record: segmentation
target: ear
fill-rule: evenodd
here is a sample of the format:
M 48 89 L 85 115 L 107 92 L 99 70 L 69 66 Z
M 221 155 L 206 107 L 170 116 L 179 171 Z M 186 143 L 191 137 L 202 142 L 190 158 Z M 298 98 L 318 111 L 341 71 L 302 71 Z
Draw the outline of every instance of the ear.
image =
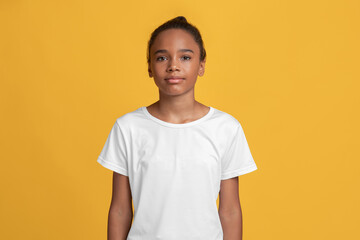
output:
M 205 67 L 206 59 L 202 60 L 204 61 L 200 61 L 200 64 L 198 74 L 200 77 L 204 75 L 205 69 Z
M 148 73 L 150 78 L 154 77 L 152 75 L 152 73 L 151 68 L 149 63 L 148 66 Z

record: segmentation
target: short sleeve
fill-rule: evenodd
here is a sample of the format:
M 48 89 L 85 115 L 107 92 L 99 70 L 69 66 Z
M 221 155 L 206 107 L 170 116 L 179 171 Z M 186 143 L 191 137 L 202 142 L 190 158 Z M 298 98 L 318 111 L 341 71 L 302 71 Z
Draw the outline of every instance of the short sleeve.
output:
M 232 140 L 230 141 L 226 152 L 225 152 L 221 162 L 221 180 L 223 180 L 242 175 L 253 171 L 257 169 L 257 167 L 254 161 L 247 142 L 247 141 L 243 130 L 239 122 L 236 132 L 235 130 L 235 135 L 232 136 Z
M 126 144 L 124 132 L 116 121 L 110 132 L 103 148 L 99 156 L 98 157 L 97 162 L 101 164 L 104 167 L 123 175 L 128 176 L 128 169 L 126 149 Z

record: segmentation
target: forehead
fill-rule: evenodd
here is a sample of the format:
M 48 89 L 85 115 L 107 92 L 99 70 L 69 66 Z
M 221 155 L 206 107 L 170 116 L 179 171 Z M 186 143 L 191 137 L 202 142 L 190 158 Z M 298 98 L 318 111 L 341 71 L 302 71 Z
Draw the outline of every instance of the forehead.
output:
M 183 48 L 192 49 L 194 52 L 199 51 L 198 46 L 194 39 L 192 35 L 186 31 L 181 29 L 169 29 L 159 33 L 159 34 L 156 38 L 151 49 L 152 54 L 156 50 L 160 49 L 164 49 L 171 50 Z

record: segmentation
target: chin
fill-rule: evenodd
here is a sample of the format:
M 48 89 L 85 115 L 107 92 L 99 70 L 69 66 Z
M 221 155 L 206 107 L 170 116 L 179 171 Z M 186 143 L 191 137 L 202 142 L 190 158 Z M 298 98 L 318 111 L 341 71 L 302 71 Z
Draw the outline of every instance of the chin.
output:
M 193 88 L 189 88 L 191 89 L 181 89 L 175 90 L 173 89 L 172 91 L 164 90 L 160 90 L 160 92 L 162 95 L 173 96 L 177 96 L 186 94 L 191 91 L 193 91 Z

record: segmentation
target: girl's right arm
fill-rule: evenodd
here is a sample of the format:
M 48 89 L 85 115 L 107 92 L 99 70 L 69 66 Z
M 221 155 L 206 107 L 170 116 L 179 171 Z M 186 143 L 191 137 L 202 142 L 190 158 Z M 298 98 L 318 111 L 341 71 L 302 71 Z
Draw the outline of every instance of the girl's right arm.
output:
M 108 240 L 126 240 L 128 234 L 131 227 L 133 215 L 132 206 L 132 199 L 129 181 L 128 177 L 120 174 L 116 172 L 113 172 L 113 183 L 112 198 L 108 218 Z

